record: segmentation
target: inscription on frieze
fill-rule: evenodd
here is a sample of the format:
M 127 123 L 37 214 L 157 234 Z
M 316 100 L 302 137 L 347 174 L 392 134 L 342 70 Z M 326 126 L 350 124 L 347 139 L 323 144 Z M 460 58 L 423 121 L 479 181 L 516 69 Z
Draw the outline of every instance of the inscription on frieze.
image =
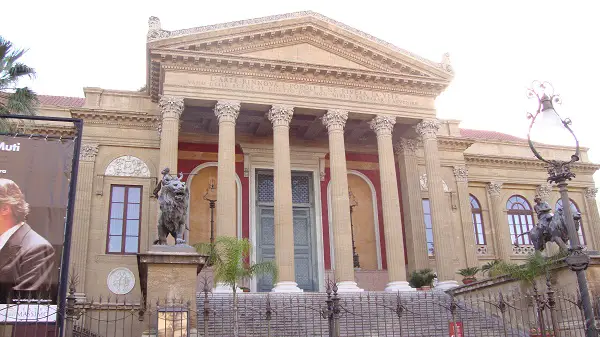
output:
M 196 75 L 192 77 L 188 75 L 187 80 L 187 85 L 194 87 L 203 87 L 274 94 L 342 100 L 412 107 L 425 108 L 431 108 L 426 106 L 422 102 L 410 96 L 387 92 L 382 92 L 359 89 L 335 87 L 312 84 L 286 82 L 269 80 L 235 77 L 228 77 L 216 75 Z

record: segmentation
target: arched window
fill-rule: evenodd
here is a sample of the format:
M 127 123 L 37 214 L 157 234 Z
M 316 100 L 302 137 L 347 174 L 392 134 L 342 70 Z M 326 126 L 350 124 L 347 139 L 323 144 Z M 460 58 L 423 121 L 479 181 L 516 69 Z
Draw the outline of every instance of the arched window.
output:
M 583 229 L 583 225 L 581 220 L 580 219 L 580 224 L 578 232 L 579 239 L 581 244 L 584 245 L 586 244 Z M 571 198 L 570 201 L 570 208 L 572 213 L 576 213 L 574 212 L 580 213 L 579 209 L 576 204 Z M 560 199 L 556 202 L 555 209 L 556 210 L 563 207 L 562 206 L 562 199 Z
M 527 245 L 531 245 L 528 234 L 523 235 L 521 234 L 528 232 L 534 226 L 533 213 L 532 209 L 528 201 L 524 197 L 517 195 L 509 197 L 507 204 L 507 211 L 508 221 L 511 238 L 512 243 Z
M 475 238 L 475 243 L 478 245 L 484 245 L 486 244 L 484 228 L 482 216 L 482 212 L 480 204 L 476 197 L 472 195 L 469 195 L 471 207 L 472 216 L 472 220 L 474 228 Z

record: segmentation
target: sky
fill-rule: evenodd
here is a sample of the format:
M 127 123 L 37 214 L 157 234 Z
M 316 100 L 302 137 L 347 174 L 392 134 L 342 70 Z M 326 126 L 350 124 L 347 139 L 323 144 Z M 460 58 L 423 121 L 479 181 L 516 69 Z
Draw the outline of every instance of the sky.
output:
M 600 1 L 521 1 L 413 1 L 376 1 L 355 2 L 334 0 L 272 1 L 175 1 L 122 1 L 34 1 L 20 0 L 18 7 L 31 9 L 26 14 L 2 15 L 0 33 L 19 47 L 28 48 L 24 61 L 38 71 L 35 81 L 25 83 L 41 94 L 84 97 L 82 87 L 100 87 L 108 89 L 137 90 L 145 84 L 146 38 L 148 16 L 159 16 L 163 29 L 173 30 L 298 11 L 312 10 L 366 32 L 426 58 L 439 62 L 445 52 L 449 52 L 455 73 L 452 83 L 436 102 L 439 118 L 462 120 L 461 127 L 493 130 L 524 137 L 528 128 L 526 90 L 534 79 L 550 81 L 563 99 L 563 104 L 556 109 L 562 116 L 571 118 L 574 129 L 583 146 L 591 147 L 590 158 L 600 164 L 600 138 L 598 134 L 598 109 L 593 98 L 598 95 L 600 72 L 600 20 L 596 17 L 600 10 Z M 594 177 L 600 182 L 600 172 Z

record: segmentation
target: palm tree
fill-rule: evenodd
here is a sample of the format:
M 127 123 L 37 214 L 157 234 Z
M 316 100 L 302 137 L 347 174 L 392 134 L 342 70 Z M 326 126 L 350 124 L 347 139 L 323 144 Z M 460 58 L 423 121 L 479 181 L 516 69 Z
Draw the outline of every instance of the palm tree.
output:
M 199 253 L 208 255 L 208 264 L 213 266 L 213 277 L 215 283 L 221 283 L 231 287 L 233 291 L 234 335 L 237 337 L 239 333 L 238 320 L 238 309 L 237 290 L 238 286 L 242 281 L 251 279 L 260 275 L 271 275 L 274 283 L 278 276 L 278 271 L 273 261 L 269 261 L 252 264 L 248 263 L 251 249 L 251 243 L 246 239 L 239 239 L 232 237 L 218 237 L 214 244 L 210 244 L 202 243 L 194 245 Z
M 25 54 L 26 50 L 14 48 L 11 42 L 0 36 L 0 115 L 17 114 L 30 115 L 34 115 L 36 112 L 35 108 L 39 102 L 35 93 L 27 87 L 17 88 L 19 80 L 23 78 L 35 78 L 35 70 L 18 60 Z M 5 132 L 12 130 L 10 126 L 5 119 L 0 119 L 0 131 Z

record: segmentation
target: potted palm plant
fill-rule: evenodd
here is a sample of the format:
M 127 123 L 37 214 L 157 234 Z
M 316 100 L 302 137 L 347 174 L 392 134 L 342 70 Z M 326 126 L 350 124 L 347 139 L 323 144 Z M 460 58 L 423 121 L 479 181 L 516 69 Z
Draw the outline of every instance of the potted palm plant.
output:
M 435 277 L 435 275 L 431 269 L 420 269 L 422 270 L 413 271 L 409 279 L 409 285 L 414 288 L 418 290 L 427 290 L 431 289 L 432 284 Z
M 478 280 L 476 278 L 475 275 L 480 271 L 480 267 L 467 267 L 465 268 L 459 269 L 457 273 L 462 276 L 463 276 L 463 280 L 462 281 L 464 285 L 469 284 L 474 282 Z
M 271 275 L 274 282 L 278 279 L 278 271 L 273 261 L 269 261 L 252 264 L 248 263 L 251 249 L 251 245 L 247 239 L 239 239 L 232 237 L 218 237 L 214 244 L 198 244 L 194 245 L 199 253 L 208 255 L 209 261 L 213 267 L 213 277 L 215 283 L 221 283 L 231 287 L 233 292 L 233 333 L 235 337 L 239 336 L 239 320 L 237 290 L 240 283 L 251 279 L 260 275 Z
M 494 259 L 484 264 L 481 268 L 481 274 L 485 276 L 487 274 L 488 277 L 492 277 L 496 276 L 497 270 L 496 272 L 495 266 L 499 264 L 502 261 L 498 259 Z

